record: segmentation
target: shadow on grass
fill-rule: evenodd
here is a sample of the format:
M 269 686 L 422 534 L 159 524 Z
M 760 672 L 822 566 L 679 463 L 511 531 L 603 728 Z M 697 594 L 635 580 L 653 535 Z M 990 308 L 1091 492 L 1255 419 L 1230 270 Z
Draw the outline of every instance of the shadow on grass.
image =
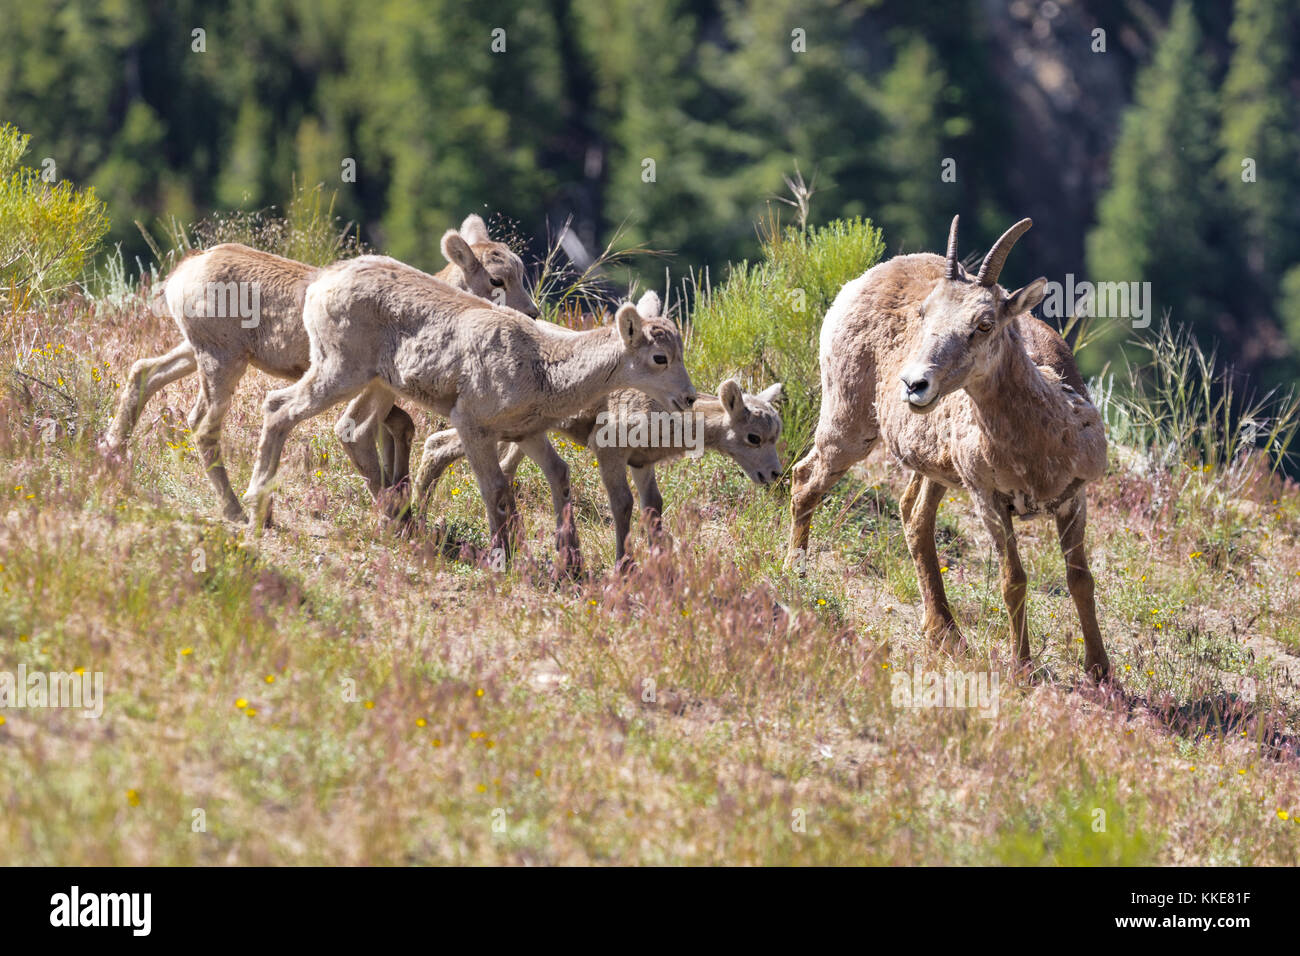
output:
M 1287 715 L 1279 709 L 1263 707 L 1237 693 L 1225 691 L 1181 703 L 1169 698 L 1153 700 L 1144 695 L 1129 692 L 1114 682 L 1099 686 L 1089 681 L 1080 684 L 1076 690 L 1112 712 L 1135 716 L 1145 715 L 1170 732 L 1188 740 L 1239 737 L 1255 743 L 1263 756 L 1278 760 L 1300 760 L 1300 736 L 1288 730 Z

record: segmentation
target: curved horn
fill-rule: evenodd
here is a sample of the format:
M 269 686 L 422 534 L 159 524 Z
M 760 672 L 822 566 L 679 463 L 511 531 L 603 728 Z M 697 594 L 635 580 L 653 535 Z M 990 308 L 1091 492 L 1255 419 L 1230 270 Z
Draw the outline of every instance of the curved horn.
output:
M 958 278 L 957 243 L 959 216 L 955 214 L 951 223 L 947 249 L 945 278 L 949 280 Z
M 978 283 L 983 286 L 992 286 L 997 282 L 1006 259 L 1011 249 L 1018 240 L 1032 225 L 1032 219 L 1026 218 L 1021 220 L 1004 232 L 987 254 L 981 265 L 977 278 Z

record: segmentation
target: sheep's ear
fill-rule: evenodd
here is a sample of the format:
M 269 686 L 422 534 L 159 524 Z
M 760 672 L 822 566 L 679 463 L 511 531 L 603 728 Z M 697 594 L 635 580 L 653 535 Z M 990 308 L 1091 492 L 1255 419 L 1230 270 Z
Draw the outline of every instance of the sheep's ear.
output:
M 1004 314 L 1008 316 L 1016 316 L 1030 311 L 1042 302 L 1045 296 L 1047 280 L 1043 276 L 1023 287 L 1009 294 L 1004 307 Z
M 775 407 L 780 405 L 784 400 L 783 384 L 778 382 L 758 394 L 756 397 L 770 404 Z
M 476 214 L 472 214 L 463 221 L 459 231 L 462 238 L 471 245 L 490 242 L 488 231 L 484 220 Z
M 638 344 L 642 337 L 642 318 L 634 304 L 626 302 L 618 309 L 615 318 L 620 334 L 626 348 L 631 348 Z
M 449 263 L 456 265 L 468 277 L 481 268 L 481 264 L 470 247 L 461 234 L 454 230 L 448 230 L 442 238 L 441 247 L 442 253 Z
M 656 292 L 652 290 L 644 293 L 637 304 L 637 310 L 642 318 L 653 318 L 660 317 L 662 313 L 662 307 L 660 298 Z
M 743 391 L 735 379 L 727 379 L 722 384 L 719 391 L 719 397 L 724 408 L 730 419 L 738 420 L 745 410 Z

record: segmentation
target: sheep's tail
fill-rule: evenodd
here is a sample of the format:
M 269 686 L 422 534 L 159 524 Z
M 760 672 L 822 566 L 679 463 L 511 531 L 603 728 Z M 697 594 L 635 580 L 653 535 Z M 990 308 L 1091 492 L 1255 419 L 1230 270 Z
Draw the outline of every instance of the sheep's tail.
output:
M 203 250 L 191 248 L 185 251 L 165 277 L 151 287 L 151 292 L 148 302 L 148 309 L 152 314 L 162 317 L 170 317 L 171 313 L 166 298 L 166 291 L 170 281 L 182 263 L 194 256 L 202 254 Z

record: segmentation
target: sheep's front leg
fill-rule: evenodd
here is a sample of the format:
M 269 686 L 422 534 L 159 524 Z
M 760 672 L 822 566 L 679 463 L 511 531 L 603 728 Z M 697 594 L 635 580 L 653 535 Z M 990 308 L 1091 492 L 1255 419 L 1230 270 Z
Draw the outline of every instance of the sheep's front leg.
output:
M 616 551 L 616 566 L 626 566 L 626 541 L 630 528 L 630 521 L 633 505 L 633 495 L 627 480 L 626 461 L 619 453 L 619 448 L 597 446 L 596 451 L 601 478 L 607 493 L 614 523 Z
M 296 425 L 357 394 L 373 379 L 373 374 L 358 368 L 350 369 L 332 365 L 325 369 L 314 364 L 296 384 L 269 393 L 265 401 L 263 426 L 259 442 L 257 462 L 243 501 L 254 510 L 250 518 L 253 528 L 259 528 L 269 504 L 269 487 L 276 474 L 286 438 Z
M 977 508 L 998 552 L 1001 568 L 1001 588 L 1009 619 L 1012 638 L 1019 664 L 1023 670 L 1028 670 L 1031 658 L 1026 616 L 1027 579 L 1019 554 L 1010 511 L 992 497 L 976 494 Z
M 1078 496 L 1056 519 L 1057 530 L 1066 564 L 1067 583 L 1079 617 L 1085 646 L 1085 671 L 1096 680 L 1104 680 L 1110 676 L 1110 665 L 1098 624 L 1094 596 L 1094 581 L 1089 569 L 1084 543 L 1086 524 L 1086 496 L 1081 491 Z
M 663 527 L 662 516 L 664 508 L 664 502 L 657 484 L 654 464 L 630 468 L 633 481 L 636 487 L 643 515 L 648 524 L 654 541 L 661 547 L 672 547 L 672 538 Z
M 353 464 L 366 481 L 368 489 L 373 499 L 377 499 L 384 487 L 383 468 L 376 444 L 377 434 L 381 423 L 394 406 L 392 393 L 378 387 L 370 387 L 353 400 L 335 425 L 335 432 Z
M 573 512 L 571 494 L 569 466 L 555 450 L 543 432 L 516 443 L 516 448 L 538 463 L 550 486 L 556 523 L 557 569 L 572 576 L 580 575 L 582 567 L 579 537 Z M 507 463 L 511 456 L 507 453 Z
M 388 487 L 393 488 L 399 487 L 408 479 L 410 471 L 410 454 L 415 432 L 415 426 L 410 414 L 394 404 L 385 419 L 380 430 L 381 462 Z
M 939 564 L 935 540 L 935 526 L 937 511 L 945 490 L 943 485 L 914 472 L 900 502 L 907 546 L 914 562 L 923 599 L 924 617 L 923 629 L 927 637 L 952 649 L 960 642 L 960 635 L 948 603 Z
M 513 484 L 516 478 L 518 467 L 526 456 L 519 444 L 503 442 L 498 450 L 501 454 L 500 465 L 508 480 Z
M 465 451 L 465 455 L 475 475 L 487 512 L 493 557 L 498 553 L 508 561 L 514 549 L 519 530 L 519 521 L 512 490 L 500 468 L 497 457 L 497 438 L 470 421 L 454 407 L 451 416 L 451 421 L 459 435 Z
M 417 472 L 412 493 L 412 504 L 425 505 L 428 496 L 444 471 L 456 460 L 465 454 L 464 446 L 455 428 L 435 432 L 426 439 L 419 468 Z

